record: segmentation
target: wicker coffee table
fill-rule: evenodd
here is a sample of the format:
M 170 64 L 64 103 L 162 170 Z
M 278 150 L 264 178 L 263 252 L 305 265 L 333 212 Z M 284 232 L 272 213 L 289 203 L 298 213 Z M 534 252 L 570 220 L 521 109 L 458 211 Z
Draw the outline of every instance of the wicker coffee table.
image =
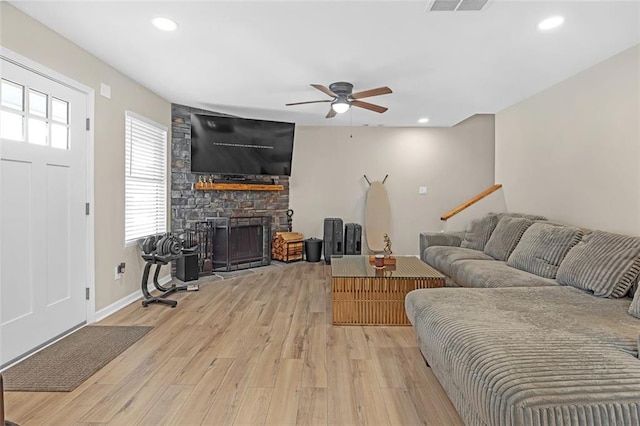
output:
M 444 276 L 418 258 L 410 256 L 397 256 L 396 265 L 379 269 L 370 264 L 368 256 L 345 256 L 331 258 L 332 290 L 332 323 L 338 325 L 409 325 L 404 308 L 404 300 L 407 293 L 412 290 L 422 288 L 436 288 L 444 286 Z

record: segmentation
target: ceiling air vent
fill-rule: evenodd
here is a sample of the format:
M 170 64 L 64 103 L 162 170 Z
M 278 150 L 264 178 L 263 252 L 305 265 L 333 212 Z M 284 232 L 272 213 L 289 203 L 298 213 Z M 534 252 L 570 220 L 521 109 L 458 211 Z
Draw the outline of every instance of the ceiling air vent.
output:
M 427 11 L 435 11 L 478 11 L 482 10 L 484 6 L 488 3 L 488 0 L 434 0 L 428 5 Z

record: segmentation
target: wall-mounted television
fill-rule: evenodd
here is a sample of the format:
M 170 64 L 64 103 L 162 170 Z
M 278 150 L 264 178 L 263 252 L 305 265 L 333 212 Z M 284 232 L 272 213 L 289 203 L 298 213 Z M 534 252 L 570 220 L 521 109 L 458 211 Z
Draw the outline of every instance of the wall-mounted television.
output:
M 290 176 L 292 159 L 295 124 L 291 123 L 197 114 L 191 114 L 191 171 L 197 173 L 205 173 L 231 175 L 279 175 Z

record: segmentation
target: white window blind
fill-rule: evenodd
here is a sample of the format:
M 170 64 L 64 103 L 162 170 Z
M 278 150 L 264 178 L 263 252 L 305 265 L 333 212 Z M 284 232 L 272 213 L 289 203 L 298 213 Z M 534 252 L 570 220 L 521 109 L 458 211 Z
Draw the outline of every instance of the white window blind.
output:
M 166 214 L 167 204 L 166 197 L 167 129 L 162 126 L 127 110 L 125 114 L 126 128 L 125 151 L 125 243 L 129 244 L 142 237 L 149 235 L 166 232 Z

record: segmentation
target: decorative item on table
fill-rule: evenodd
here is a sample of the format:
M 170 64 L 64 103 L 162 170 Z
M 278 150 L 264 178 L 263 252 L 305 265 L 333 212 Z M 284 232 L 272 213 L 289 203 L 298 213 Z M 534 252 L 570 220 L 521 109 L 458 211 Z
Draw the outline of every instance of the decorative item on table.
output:
M 384 245 L 383 254 L 377 254 L 374 256 L 369 256 L 369 263 L 377 267 L 384 267 L 393 266 L 395 269 L 396 261 L 396 257 L 392 256 L 391 243 L 390 237 L 386 233 L 383 235 Z
M 213 188 L 213 186 L 214 180 L 213 175 L 210 175 L 208 179 L 208 182 L 207 187 L 211 189 Z
M 395 267 L 396 263 L 396 257 L 392 256 L 386 257 L 382 254 L 379 254 L 375 255 L 370 255 L 369 258 L 369 264 L 375 266 L 376 262 L 376 258 L 377 256 L 381 256 L 383 263 L 385 267 L 391 266 Z
M 375 276 L 378 277 L 391 278 L 393 275 L 393 271 L 397 270 L 395 265 L 386 265 L 383 267 L 375 267 Z
M 384 246 L 384 253 L 385 257 L 389 257 L 392 254 L 391 245 L 392 244 L 390 239 L 387 233 L 385 233 L 383 234 Z

